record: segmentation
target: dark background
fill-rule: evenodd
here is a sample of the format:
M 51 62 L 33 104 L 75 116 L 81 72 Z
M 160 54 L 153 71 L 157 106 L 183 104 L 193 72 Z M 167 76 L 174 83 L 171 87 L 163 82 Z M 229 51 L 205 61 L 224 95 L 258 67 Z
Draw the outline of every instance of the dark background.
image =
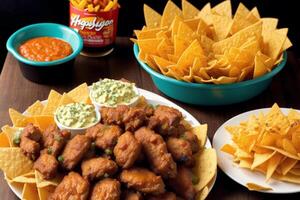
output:
M 0 10 L 0 72 L 3 65 L 4 60 L 7 53 L 5 45 L 7 39 L 13 32 L 22 27 L 29 24 L 41 22 L 54 22 L 68 25 L 69 15 L 69 0 L 0 0 Z M 292 0 L 283 0 L 279 1 L 273 0 L 232 0 L 233 10 L 235 11 L 240 1 L 242 2 L 250 9 L 255 6 L 257 6 L 262 17 L 274 17 L 279 18 L 279 27 L 289 27 L 289 36 L 294 45 L 292 49 L 294 51 L 298 54 L 300 51 L 300 41 L 298 35 L 300 35 L 299 24 L 300 11 L 298 8 L 298 1 Z M 143 13 L 143 4 L 146 3 L 159 12 L 162 13 L 165 3 L 166 5 L 167 0 L 119 0 L 121 7 L 119 18 L 118 33 L 119 36 L 131 36 L 133 29 L 137 29 L 141 28 L 144 22 Z M 200 9 L 210 0 L 189 0 Z M 222 1 L 218 0 L 211 0 L 212 5 Z M 181 0 L 173 0 L 177 5 L 181 5 Z

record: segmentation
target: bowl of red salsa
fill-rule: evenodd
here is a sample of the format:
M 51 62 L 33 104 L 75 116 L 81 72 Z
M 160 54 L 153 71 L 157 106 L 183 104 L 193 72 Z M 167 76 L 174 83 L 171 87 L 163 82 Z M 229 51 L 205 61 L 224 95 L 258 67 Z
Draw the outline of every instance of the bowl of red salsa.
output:
M 80 35 L 72 29 L 64 25 L 52 23 L 39 23 L 23 27 L 11 35 L 6 44 L 8 50 L 19 62 L 20 68 L 24 76 L 29 80 L 40 83 L 48 83 L 62 81 L 66 80 L 72 76 L 72 71 L 75 58 L 78 56 L 83 46 L 83 41 Z

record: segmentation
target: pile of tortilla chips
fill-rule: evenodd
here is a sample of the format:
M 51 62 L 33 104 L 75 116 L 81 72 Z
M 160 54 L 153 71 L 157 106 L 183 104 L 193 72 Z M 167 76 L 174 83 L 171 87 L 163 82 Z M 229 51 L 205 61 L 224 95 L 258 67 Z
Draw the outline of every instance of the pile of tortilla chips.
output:
M 0 134 L 0 168 L 5 174 L 6 180 L 12 185 L 17 188 L 22 188 L 22 200 L 47 200 L 50 193 L 54 191 L 55 187 L 59 184 L 63 177 L 59 175 L 55 178 L 51 180 L 44 180 L 38 171 L 33 170 L 33 162 L 24 155 L 19 147 L 13 141 L 21 134 L 22 130 L 28 123 L 32 123 L 37 126 L 42 130 L 45 130 L 49 125 L 54 124 L 54 111 L 60 106 L 75 102 L 81 102 L 90 103 L 88 85 L 85 83 L 67 93 L 60 94 L 52 89 L 45 104 L 39 101 L 37 101 L 26 110 L 24 115 L 13 109 L 9 109 L 9 113 L 13 126 L 6 125 L 2 127 L 2 131 Z
M 283 52 L 293 45 L 287 37 L 288 28 L 277 29 L 278 18 L 261 18 L 256 7 L 249 11 L 241 2 L 233 16 L 232 13 L 231 2 L 227 0 L 213 7 L 208 3 L 200 10 L 195 7 L 186 0 L 182 0 L 182 9 L 178 8 L 172 1 L 168 1 L 161 15 L 148 6 L 144 4 L 144 13 L 146 25 L 140 30 L 134 30 L 137 39 L 132 39 L 139 47 L 139 59 L 149 65 L 152 69 L 165 75 L 176 79 L 188 82 L 207 83 L 221 84 L 232 83 L 255 78 L 263 75 L 271 71 L 283 58 Z
M 284 115 L 276 103 L 275 103 L 268 113 L 265 114 L 261 113 L 257 116 L 250 116 L 248 120 L 240 123 L 240 125 L 226 127 L 226 130 L 231 134 L 233 143 L 224 145 L 221 150 L 233 156 L 233 160 L 240 167 L 255 171 L 258 171 L 264 173 L 267 181 L 272 178 L 282 181 L 290 182 L 300 184 L 300 112 L 291 109 L 287 115 Z
M 63 177 L 63 174 L 58 174 L 53 180 L 44 180 L 39 172 L 33 169 L 33 162 L 24 155 L 19 147 L 14 143 L 15 138 L 20 136 L 22 130 L 28 123 L 32 123 L 37 126 L 42 130 L 45 130 L 49 125 L 54 124 L 54 114 L 57 108 L 60 106 L 76 102 L 83 102 L 91 105 L 88 86 L 84 83 L 67 93 L 61 94 L 53 90 L 50 91 L 47 102 L 36 101 L 33 105 L 29 106 L 23 114 L 13 109 L 9 109 L 9 113 L 13 126 L 6 125 L 2 127 L 2 131 L 0 134 L 0 168 L 5 174 L 5 178 L 12 186 L 22 189 L 22 200 L 47 200 L 50 194 L 61 181 Z M 199 182 L 194 186 L 199 192 L 196 200 L 202 200 L 206 198 L 209 192 L 209 187 L 213 184 L 217 171 L 217 161 L 215 149 L 206 149 L 205 145 L 207 138 L 207 124 L 192 127 L 190 123 L 184 120 L 181 122 L 187 129 L 193 131 L 199 139 L 199 144 L 202 149 L 201 151 L 194 155 L 196 163 L 193 169 L 193 173 L 199 178 Z M 145 98 L 141 97 L 136 106 L 143 108 L 148 105 Z

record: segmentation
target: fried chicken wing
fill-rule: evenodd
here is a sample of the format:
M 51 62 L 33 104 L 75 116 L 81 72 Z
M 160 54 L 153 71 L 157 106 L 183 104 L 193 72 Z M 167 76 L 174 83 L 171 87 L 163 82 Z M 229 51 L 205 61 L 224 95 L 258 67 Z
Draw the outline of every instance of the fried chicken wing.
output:
M 134 107 L 130 107 L 126 113 L 124 113 L 123 120 L 124 126 L 126 131 L 134 131 L 141 127 L 145 123 L 146 119 L 146 114 L 143 109 L 136 108 Z
M 155 174 L 149 170 L 142 168 L 132 168 L 127 170 L 123 170 L 120 175 L 120 180 L 127 185 L 128 188 L 131 188 L 144 193 L 156 194 L 160 194 L 164 192 L 165 191 L 164 187 L 165 187 L 164 183 L 161 177 Z
M 70 139 L 71 133 L 68 131 L 64 130 L 60 131 L 55 125 L 50 125 L 44 132 L 42 135 L 43 135 L 42 139 L 45 150 L 47 153 L 52 155 L 56 157 L 57 156 L 60 154 L 64 147 L 68 139 Z
M 153 115 L 154 111 L 154 107 L 150 104 L 148 104 L 148 103 L 144 96 L 141 96 L 138 101 L 136 105 L 135 106 L 136 108 L 140 108 L 140 109 L 144 110 L 145 113 L 147 117 L 151 117 Z
M 175 194 L 171 192 L 165 192 L 165 193 L 157 195 L 150 195 L 146 197 L 146 200 L 176 200 L 177 198 Z
M 146 114 L 144 110 L 136 107 L 131 107 L 124 105 L 118 105 L 118 106 L 114 108 L 102 107 L 100 111 L 103 123 L 108 124 L 113 124 L 121 126 L 127 131 L 134 131 L 136 130 L 144 124 L 146 120 Z
M 126 191 L 122 193 L 122 199 L 127 200 L 143 200 L 143 195 L 142 197 L 141 193 L 128 190 L 126 190 Z
M 166 178 L 169 178 L 176 177 L 177 169 L 176 163 L 174 161 L 170 153 L 168 153 L 166 144 L 163 139 L 161 135 L 157 134 L 153 131 L 145 127 L 141 128 L 135 132 L 135 137 L 142 145 L 143 152 L 144 152 L 154 172 Z
M 168 150 L 171 154 L 174 160 L 187 166 L 192 167 L 194 164 L 194 159 L 192 153 L 192 148 L 190 144 L 187 140 L 181 139 L 182 138 L 169 137 L 166 142 Z
M 126 132 L 120 136 L 118 140 L 117 144 L 114 149 L 114 151 L 115 159 L 118 165 L 126 169 L 132 167 L 135 162 L 138 158 L 141 152 L 141 144 L 139 143 L 131 132 Z
M 118 169 L 118 167 L 116 163 L 114 161 L 107 158 L 97 157 L 99 158 L 94 158 L 87 160 L 83 161 L 81 165 L 82 172 L 82 176 L 87 179 L 91 181 L 94 180 L 99 179 L 105 176 L 105 175 L 109 175 L 110 176 L 116 173 Z
M 55 157 L 53 155 L 45 154 L 41 154 L 37 160 L 35 161 L 34 165 L 34 169 L 35 169 L 41 173 L 44 179 L 50 179 L 55 177 L 56 175 L 59 164 Z
M 30 122 L 24 129 L 21 135 L 20 147 L 25 156 L 29 157 L 32 160 L 36 160 L 38 157 L 40 153 L 41 146 L 40 144 L 42 135 L 41 132 L 38 127 L 35 126 L 31 123 Z
M 108 124 L 123 125 L 123 117 L 124 113 L 125 113 L 129 110 L 129 106 L 123 105 L 118 105 L 118 106 L 114 108 L 112 107 L 102 107 L 100 110 L 101 115 L 101 119 L 104 124 Z
M 70 172 L 67 176 L 64 177 L 62 181 L 56 188 L 53 194 L 50 195 L 48 199 L 51 200 L 84 200 L 88 199 L 89 189 L 89 182 L 80 176 L 78 173 L 74 172 Z
M 179 166 L 178 168 L 177 177 L 168 180 L 168 184 L 173 190 L 176 194 L 185 199 L 189 200 L 193 200 L 197 192 L 196 191 L 193 185 L 192 181 L 193 175 L 190 169 L 187 168 L 182 166 Z
M 183 134 L 183 138 L 189 142 L 191 146 L 193 154 L 199 151 L 200 150 L 199 141 L 197 137 L 193 132 L 189 131 L 185 131 Z
M 112 150 L 117 143 L 118 137 L 121 135 L 122 131 L 118 126 L 114 125 L 109 125 L 97 124 L 97 125 L 88 129 L 85 135 L 95 141 L 95 145 L 99 148 L 103 150 L 109 149 Z
M 119 200 L 121 195 L 121 187 L 119 181 L 118 181 L 114 179 L 107 178 L 98 182 L 94 187 L 92 191 L 91 198 L 89 199 L 94 200 Z
M 174 135 L 178 133 L 178 128 L 180 124 L 180 120 L 182 119 L 182 114 L 177 109 L 170 107 L 162 105 L 158 105 L 160 106 L 157 106 L 154 112 L 154 114 L 150 119 L 148 124 L 148 128 L 156 130 L 159 133 L 163 135 Z
M 85 153 L 87 153 L 91 145 L 91 140 L 87 137 L 84 135 L 76 135 L 76 136 L 69 141 L 68 141 L 62 154 L 60 157 L 61 159 L 61 163 L 64 168 L 68 170 L 72 170 L 81 160 L 83 157 Z

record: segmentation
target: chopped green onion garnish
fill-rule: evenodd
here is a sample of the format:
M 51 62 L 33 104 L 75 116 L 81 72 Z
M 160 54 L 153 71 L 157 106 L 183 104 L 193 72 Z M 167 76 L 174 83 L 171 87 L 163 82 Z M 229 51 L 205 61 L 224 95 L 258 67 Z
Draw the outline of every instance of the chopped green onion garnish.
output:
M 47 149 L 47 153 L 50 154 L 54 153 L 53 152 L 52 147 L 48 147 Z
M 105 154 L 110 155 L 112 154 L 112 150 L 110 149 L 105 149 Z
M 64 159 L 62 155 L 58 157 L 58 160 L 61 164 L 64 160 Z

